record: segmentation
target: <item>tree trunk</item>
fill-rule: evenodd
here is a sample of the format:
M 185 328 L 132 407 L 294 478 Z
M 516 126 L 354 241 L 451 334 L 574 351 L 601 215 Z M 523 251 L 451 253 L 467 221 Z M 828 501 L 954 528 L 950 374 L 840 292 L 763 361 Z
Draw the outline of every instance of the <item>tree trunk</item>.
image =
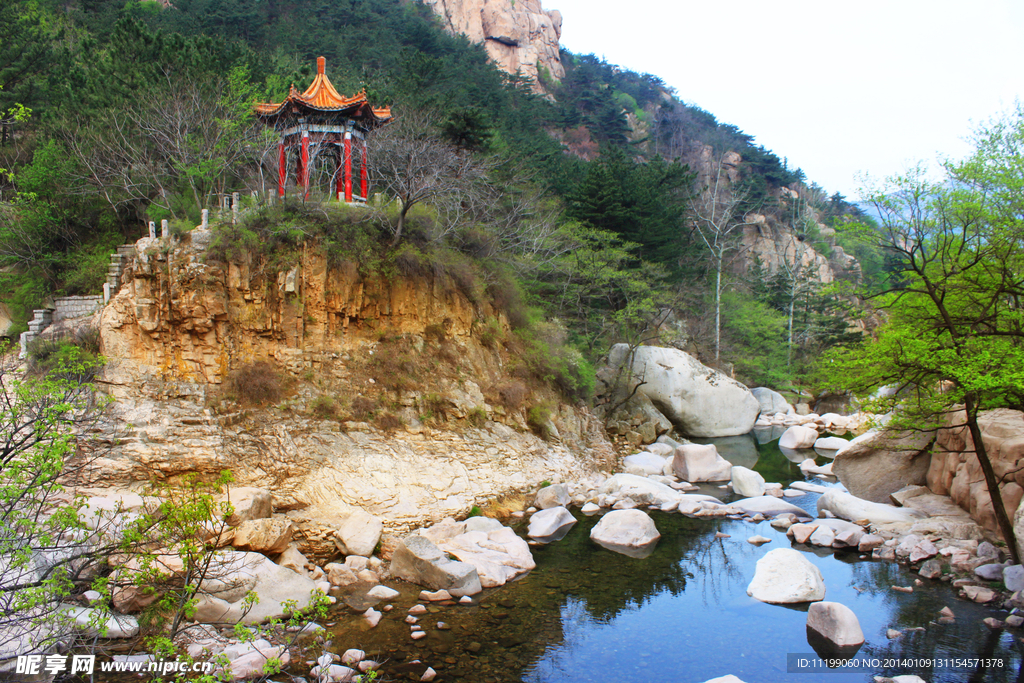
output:
M 715 363 L 718 364 L 720 356 L 720 318 L 721 296 L 721 279 L 723 260 L 719 257 L 716 264 L 715 306 Z
M 410 207 L 403 201 L 398 217 L 396 229 L 394 236 L 389 244 L 390 248 L 396 246 L 399 242 L 403 233 L 406 215 Z
M 975 453 L 985 477 L 987 488 L 991 498 L 997 523 L 1003 537 L 1007 544 L 1010 555 L 1014 564 L 1020 564 L 1021 560 L 1013 525 L 1007 514 L 999 488 L 998 481 L 985 447 L 977 420 L 977 408 L 972 397 L 968 396 L 965 400 L 966 418 L 967 425 L 974 443 Z

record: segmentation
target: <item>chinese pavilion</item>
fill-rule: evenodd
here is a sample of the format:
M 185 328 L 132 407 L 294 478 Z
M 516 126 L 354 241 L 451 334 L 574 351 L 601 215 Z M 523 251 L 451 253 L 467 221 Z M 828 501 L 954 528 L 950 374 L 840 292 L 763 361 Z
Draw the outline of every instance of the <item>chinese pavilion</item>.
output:
M 289 154 L 293 157 L 297 183 L 305 199 L 309 197 L 311 171 L 319 169 L 330 172 L 335 195 L 349 204 L 354 200 L 365 202 L 368 194 L 366 135 L 371 131 L 390 122 L 393 118 L 389 107 L 373 108 L 367 101 L 365 90 L 351 97 L 344 97 L 339 94 L 325 74 L 325 57 L 317 58 L 317 74 L 311 85 L 300 94 L 293 85 L 284 102 L 258 104 L 255 109 L 256 116 L 280 133 L 279 151 L 278 196 L 283 198 L 288 180 Z M 357 141 L 359 156 L 360 194 L 353 197 L 352 160 L 352 139 Z

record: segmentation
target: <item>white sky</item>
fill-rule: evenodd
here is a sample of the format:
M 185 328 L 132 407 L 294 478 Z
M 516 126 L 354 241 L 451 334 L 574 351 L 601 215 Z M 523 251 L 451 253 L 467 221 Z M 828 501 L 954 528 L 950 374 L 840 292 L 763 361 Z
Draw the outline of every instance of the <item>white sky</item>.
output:
M 630 70 L 654 74 L 676 90 L 679 98 L 711 112 L 720 122 L 733 124 L 795 167 L 803 168 L 809 181 L 856 200 L 860 173 L 878 179 L 901 172 L 915 162 L 962 157 L 971 149 L 965 139 L 979 125 L 1024 99 L 1024 0 L 698 0 L 543 0 L 544 9 L 559 9 L 563 16 L 562 46 L 577 54 L 593 53 Z

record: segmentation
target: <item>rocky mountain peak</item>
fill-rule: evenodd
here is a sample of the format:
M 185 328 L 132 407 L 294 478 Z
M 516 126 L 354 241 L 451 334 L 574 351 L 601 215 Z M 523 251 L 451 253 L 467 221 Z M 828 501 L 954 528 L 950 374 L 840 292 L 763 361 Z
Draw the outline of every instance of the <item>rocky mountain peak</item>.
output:
M 559 40 L 561 32 L 562 18 L 558 10 L 544 11 L 540 0 L 421 0 L 430 5 L 442 19 L 448 31 L 464 35 L 475 43 L 483 43 L 490 58 L 508 73 L 521 73 L 532 80 L 537 92 L 545 92 L 544 81 L 560 81 L 565 75 L 561 64 Z

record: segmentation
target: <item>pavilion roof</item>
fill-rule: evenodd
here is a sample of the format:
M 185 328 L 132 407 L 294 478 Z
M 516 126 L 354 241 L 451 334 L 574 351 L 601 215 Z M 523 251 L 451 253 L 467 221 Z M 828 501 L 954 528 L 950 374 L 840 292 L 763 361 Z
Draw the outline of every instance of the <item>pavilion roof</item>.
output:
M 318 73 L 309 87 L 301 93 L 292 85 L 286 99 L 280 103 L 264 103 L 256 105 L 255 112 L 259 117 L 268 120 L 275 120 L 283 116 L 319 113 L 334 113 L 359 121 L 368 127 L 375 127 L 385 124 L 393 118 L 390 107 L 374 108 L 369 104 L 364 90 L 350 97 L 341 96 L 325 74 L 326 59 L 322 56 L 317 59 Z

